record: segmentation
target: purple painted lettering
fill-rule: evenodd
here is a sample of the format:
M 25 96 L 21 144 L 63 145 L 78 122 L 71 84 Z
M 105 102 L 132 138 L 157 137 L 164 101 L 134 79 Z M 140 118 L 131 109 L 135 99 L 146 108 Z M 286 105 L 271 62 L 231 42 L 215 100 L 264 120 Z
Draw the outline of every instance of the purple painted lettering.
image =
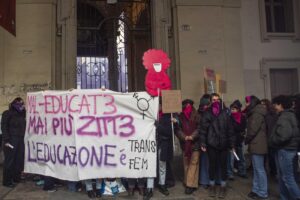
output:
M 105 145 L 105 157 L 104 164 L 107 166 L 114 166 L 114 167 L 118 165 L 115 163 L 111 163 L 108 161 L 109 157 L 114 158 L 115 156 L 116 155 L 109 152 L 112 152 L 108 149 L 116 149 L 116 145 Z

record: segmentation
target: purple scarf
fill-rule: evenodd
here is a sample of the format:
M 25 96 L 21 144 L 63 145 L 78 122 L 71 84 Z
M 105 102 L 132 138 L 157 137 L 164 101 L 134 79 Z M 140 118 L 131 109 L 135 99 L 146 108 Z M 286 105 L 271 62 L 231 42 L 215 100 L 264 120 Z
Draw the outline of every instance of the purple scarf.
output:
M 218 102 L 214 102 L 212 105 L 212 111 L 213 115 L 218 116 L 220 113 L 220 103 Z

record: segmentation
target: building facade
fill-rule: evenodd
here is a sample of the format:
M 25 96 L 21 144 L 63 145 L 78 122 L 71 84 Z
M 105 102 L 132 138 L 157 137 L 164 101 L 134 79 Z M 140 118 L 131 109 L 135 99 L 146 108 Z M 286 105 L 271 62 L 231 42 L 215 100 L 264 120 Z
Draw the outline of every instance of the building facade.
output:
M 227 83 L 227 92 L 224 96 L 225 101 L 229 102 L 237 98 L 242 99 L 245 95 L 254 94 L 261 98 L 269 98 L 280 93 L 294 93 L 299 92 L 300 54 L 299 31 L 300 21 L 299 12 L 300 6 L 297 0 L 278 1 L 270 0 L 138 0 L 132 1 L 82 0 L 17 0 L 16 13 L 16 38 L 0 27 L 0 109 L 4 110 L 10 101 L 17 96 L 25 97 L 27 91 L 53 89 L 88 88 L 98 88 L 102 86 L 121 91 L 143 91 L 145 70 L 142 64 L 142 53 L 149 48 L 158 48 L 167 51 L 172 61 L 169 73 L 174 89 L 181 89 L 183 98 L 190 98 L 198 102 L 200 97 L 204 92 L 204 67 L 213 68 Z

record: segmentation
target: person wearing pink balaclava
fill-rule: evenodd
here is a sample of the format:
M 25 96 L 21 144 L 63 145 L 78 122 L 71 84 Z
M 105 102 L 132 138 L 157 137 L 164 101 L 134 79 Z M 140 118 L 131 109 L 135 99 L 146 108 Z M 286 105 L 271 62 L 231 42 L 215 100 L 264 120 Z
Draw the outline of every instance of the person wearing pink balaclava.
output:
M 229 150 L 234 150 L 235 141 L 235 137 L 232 124 L 229 110 L 223 107 L 221 99 L 215 100 L 215 102 L 212 98 L 212 103 L 209 109 L 205 112 L 204 112 L 199 124 L 198 129 L 200 136 L 200 142 L 201 150 L 208 153 L 209 167 L 209 186 L 209 196 L 213 197 L 217 196 L 217 192 L 215 184 L 219 177 L 219 171 L 221 168 L 221 186 L 218 195 L 219 198 L 225 198 L 226 196 L 227 165 L 228 154 Z M 215 94 L 211 97 L 217 97 Z
M 196 110 L 193 106 L 194 102 L 189 99 L 187 99 L 182 102 L 182 111 L 179 116 L 178 131 L 176 131 L 176 135 L 180 142 L 181 148 L 183 152 L 184 177 L 183 181 L 186 188 L 185 191 L 186 194 L 191 194 L 198 188 L 199 170 L 200 147 L 199 144 L 199 134 L 197 130 L 198 118 L 197 116 L 198 114 Z

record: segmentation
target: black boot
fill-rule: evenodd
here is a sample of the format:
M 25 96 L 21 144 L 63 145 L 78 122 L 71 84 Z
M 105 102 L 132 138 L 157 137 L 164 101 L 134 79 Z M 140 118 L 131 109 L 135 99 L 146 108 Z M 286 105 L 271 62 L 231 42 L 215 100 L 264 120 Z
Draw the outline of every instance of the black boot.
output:
M 169 194 L 169 192 L 165 185 L 158 185 L 159 193 L 160 191 L 163 195 L 168 196 Z
M 147 189 L 144 194 L 143 200 L 149 200 L 153 197 L 153 193 L 152 189 Z
M 186 187 L 185 192 L 185 194 L 189 195 L 193 193 L 195 190 L 195 189 L 190 187 Z
M 94 192 L 95 191 L 87 191 L 87 194 L 89 198 L 95 198 L 96 196 Z

